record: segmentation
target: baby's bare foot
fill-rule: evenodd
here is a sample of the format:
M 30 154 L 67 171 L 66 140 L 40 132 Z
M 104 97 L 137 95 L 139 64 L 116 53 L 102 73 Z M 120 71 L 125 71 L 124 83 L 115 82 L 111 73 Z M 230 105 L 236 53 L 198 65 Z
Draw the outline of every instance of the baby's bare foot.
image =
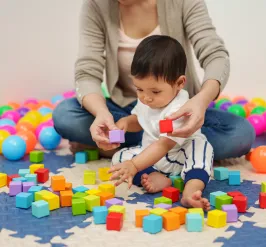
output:
M 207 198 L 202 198 L 202 192 L 199 190 L 193 193 L 193 194 L 188 196 L 184 195 L 183 196 L 181 200 L 181 204 L 186 207 L 193 208 L 201 208 L 206 211 L 210 210 L 210 204 Z
M 154 172 L 148 175 L 147 174 L 143 174 L 141 178 L 141 183 L 145 190 L 149 193 L 156 193 L 161 191 L 165 188 L 171 186 L 172 182 L 171 183 L 171 179 L 167 178 L 166 176 L 159 172 Z

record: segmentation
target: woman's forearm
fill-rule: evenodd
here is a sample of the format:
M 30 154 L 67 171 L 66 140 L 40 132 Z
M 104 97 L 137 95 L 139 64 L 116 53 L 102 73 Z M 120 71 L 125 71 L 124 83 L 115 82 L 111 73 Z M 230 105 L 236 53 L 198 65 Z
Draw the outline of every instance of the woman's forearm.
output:
M 105 98 L 102 96 L 98 94 L 89 94 L 83 97 L 82 104 L 85 109 L 93 115 L 95 116 L 101 112 L 109 111 L 107 107 Z

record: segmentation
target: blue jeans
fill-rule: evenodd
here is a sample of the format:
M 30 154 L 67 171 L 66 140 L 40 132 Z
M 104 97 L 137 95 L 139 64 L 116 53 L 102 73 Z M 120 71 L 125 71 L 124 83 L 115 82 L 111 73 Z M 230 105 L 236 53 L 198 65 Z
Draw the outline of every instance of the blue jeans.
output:
M 214 159 L 217 160 L 240 157 L 248 153 L 255 139 L 255 133 L 253 128 L 247 120 L 243 118 L 224 111 L 211 108 L 206 111 L 204 124 L 202 127 L 202 132 L 207 138 L 214 150 Z M 93 116 L 83 108 L 82 109 L 76 98 L 71 98 L 60 103 L 53 112 L 53 118 L 55 127 L 58 133 L 64 138 L 69 140 L 69 141 L 81 143 L 96 147 L 96 145 L 92 139 L 89 129 L 94 120 Z M 115 123 L 121 118 L 130 115 L 131 111 L 137 102 L 135 102 L 123 108 L 117 105 L 109 99 L 107 99 L 107 104 L 108 108 L 113 115 Z M 121 147 L 127 147 L 139 145 L 142 139 L 142 132 L 136 133 L 126 133 L 125 137 L 126 141 Z

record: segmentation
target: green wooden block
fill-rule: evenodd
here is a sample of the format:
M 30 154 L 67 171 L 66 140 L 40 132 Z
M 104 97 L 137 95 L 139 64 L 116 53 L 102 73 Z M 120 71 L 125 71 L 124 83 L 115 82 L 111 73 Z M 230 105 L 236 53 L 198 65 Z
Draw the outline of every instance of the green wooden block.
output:
M 183 192 L 184 188 L 184 182 L 182 178 L 180 177 L 175 179 L 174 180 L 174 187 L 178 189 L 179 189 L 180 192 Z
M 29 158 L 31 163 L 41 163 L 43 161 L 44 157 L 44 153 L 41 151 L 35 151 L 37 150 L 30 152 L 30 156 Z
M 86 205 L 86 210 L 92 212 L 94 207 L 99 206 L 100 206 L 100 196 L 92 195 L 88 195 L 85 197 L 84 198 Z
M 217 196 L 215 200 L 215 208 L 220 210 L 222 209 L 222 205 L 228 204 L 232 204 L 233 198 L 233 197 L 226 195 L 220 195 L 222 196 Z
M 162 203 L 172 205 L 172 200 L 163 196 L 161 197 L 155 198 L 154 201 L 154 205 Z
M 84 199 L 83 198 L 79 198 L 79 199 L 72 200 L 72 215 L 82 215 L 86 214 L 86 204 Z
M 73 193 L 72 200 L 83 198 L 87 196 L 88 194 L 84 192 L 76 192 L 74 195 Z
M 265 194 L 266 190 L 266 182 L 262 182 L 261 185 L 261 192 L 264 192 Z
M 150 210 L 150 214 L 154 214 L 160 216 L 161 216 L 165 213 L 169 211 L 168 210 L 160 208 L 154 208 Z
M 98 149 L 95 149 L 91 150 L 85 150 L 88 154 L 88 160 L 90 161 L 99 160 L 99 153 Z
M 174 184 L 174 180 L 180 178 L 182 178 L 178 175 L 176 176 L 169 176 L 170 180 L 171 178 L 172 184 L 173 186 Z

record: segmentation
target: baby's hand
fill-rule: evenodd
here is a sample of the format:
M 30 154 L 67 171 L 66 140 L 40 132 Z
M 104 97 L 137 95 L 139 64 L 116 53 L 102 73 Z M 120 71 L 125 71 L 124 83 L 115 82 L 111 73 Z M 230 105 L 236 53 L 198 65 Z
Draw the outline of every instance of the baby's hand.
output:
M 125 162 L 118 164 L 112 167 L 108 172 L 109 173 L 113 173 L 113 174 L 110 179 L 111 180 L 119 179 L 115 184 L 116 187 L 126 180 L 128 180 L 128 188 L 130 189 L 131 185 L 132 187 L 132 182 L 135 175 L 138 171 L 136 167 L 134 165 L 132 161 L 125 161 Z
M 122 118 L 116 122 L 116 127 L 119 129 L 124 131 L 125 132 L 126 132 L 128 128 L 128 124 L 126 118 Z

